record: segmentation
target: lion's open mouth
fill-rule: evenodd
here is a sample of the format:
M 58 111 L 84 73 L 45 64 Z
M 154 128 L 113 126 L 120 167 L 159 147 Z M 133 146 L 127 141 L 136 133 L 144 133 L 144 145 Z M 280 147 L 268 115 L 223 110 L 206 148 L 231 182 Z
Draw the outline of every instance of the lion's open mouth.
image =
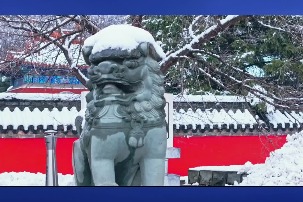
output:
M 127 82 L 120 80 L 102 80 L 98 85 L 102 90 L 104 93 L 108 94 L 113 93 L 117 93 L 122 91 L 124 93 L 131 93 L 136 92 L 137 88 L 137 85 L 135 84 L 131 84 Z

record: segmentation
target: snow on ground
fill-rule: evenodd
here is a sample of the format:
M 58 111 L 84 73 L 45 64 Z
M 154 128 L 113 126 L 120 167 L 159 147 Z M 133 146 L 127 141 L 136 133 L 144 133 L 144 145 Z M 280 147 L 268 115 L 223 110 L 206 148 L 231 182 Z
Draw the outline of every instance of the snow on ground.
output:
M 45 174 L 39 173 L 33 174 L 35 173 L 23 172 L 17 172 L 19 173 L 13 172 L 6 172 L 0 174 L 0 186 L 45 186 L 46 176 Z M 58 182 L 59 186 L 73 186 L 75 185 L 73 175 L 69 175 L 69 174 L 66 175 L 58 174 Z
M 287 136 L 287 142 L 281 148 L 274 151 L 270 153 L 270 156 L 266 160 L 264 164 L 253 165 L 248 162 L 244 166 L 240 171 L 246 171 L 249 175 L 238 185 L 247 186 L 302 186 L 303 184 L 303 132 L 302 132 Z
M 302 132 L 287 136 L 287 141 L 283 147 L 270 153 L 270 156 L 266 160 L 264 164 L 259 164 L 253 165 L 249 162 L 242 166 L 231 167 L 231 169 L 237 169 L 241 172 L 245 172 L 249 174 L 248 176 L 244 178 L 242 183 L 235 185 L 242 186 L 303 186 L 303 132 Z M 13 172 L 7 173 L 0 173 L 0 186 L 45 186 L 45 174 L 38 173 L 36 174 L 25 172 L 17 173 Z M 73 175 L 65 175 L 59 174 L 58 177 L 59 186 L 75 186 L 74 182 Z M 185 180 L 185 184 L 188 184 L 188 179 L 186 175 L 180 179 Z

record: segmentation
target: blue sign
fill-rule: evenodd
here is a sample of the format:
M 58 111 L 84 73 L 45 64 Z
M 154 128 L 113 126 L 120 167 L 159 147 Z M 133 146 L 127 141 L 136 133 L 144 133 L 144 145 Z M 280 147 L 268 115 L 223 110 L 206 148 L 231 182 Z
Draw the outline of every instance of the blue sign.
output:
M 41 76 L 25 75 L 23 79 L 22 83 L 38 83 L 43 84 L 47 83 L 54 84 L 80 84 L 80 82 L 76 77 L 62 76 Z M 20 84 L 21 81 L 17 81 L 16 83 L 15 81 L 15 86 Z

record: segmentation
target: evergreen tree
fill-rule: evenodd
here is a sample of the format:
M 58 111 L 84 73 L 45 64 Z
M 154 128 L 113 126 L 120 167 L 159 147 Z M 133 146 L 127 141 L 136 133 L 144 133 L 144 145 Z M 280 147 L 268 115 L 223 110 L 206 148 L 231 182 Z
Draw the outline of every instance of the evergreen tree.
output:
M 226 93 L 226 89 L 231 93 L 237 93 L 246 94 L 248 91 L 233 81 L 237 81 L 250 80 L 246 83 L 251 86 L 260 83 L 287 86 L 300 90 L 303 77 L 302 58 L 302 36 L 299 32 L 299 26 L 303 21 L 301 16 L 249 16 L 195 49 L 189 56 L 178 58 L 178 62 L 170 69 L 166 76 L 167 81 L 166 90 L 173 93 L 179 93 L 185 90 L 189 93 L 213 92 L 220 93 Z M 143 27 L 152 33 L 155 38 L 162 42 L 162 47 L 167 54 L 169 54 L 185 46 L 191 39 L 191 35 L 201 33 L 207 28 L 213 25 L 227 16 L 146 16 L 143 22 Z

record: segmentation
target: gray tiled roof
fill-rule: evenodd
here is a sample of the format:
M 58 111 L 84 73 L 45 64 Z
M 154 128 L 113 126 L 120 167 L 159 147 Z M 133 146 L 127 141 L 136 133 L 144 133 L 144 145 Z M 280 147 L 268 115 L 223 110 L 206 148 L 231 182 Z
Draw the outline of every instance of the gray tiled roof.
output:
M 174 101 L 173 121 L 175 133 L 185 133 L 189 131 L 196 133 L 203 133 L 206 131 L 232 131 L 234 132 L 239 130 L 256 131 L 262 128 L 267 129 L 267 131 L 288 130 L 300 130 L 303 125 L 303 113 L 301 112 L 276 110 L 266 114 L 259 114 L 255 112 L 247 102 L 243 98 L 234 96 L 175 96 Z M 24 130 L 31 128 L 35 130 L 39 127 L 45 130 L 50 128 L 54 129 L 61 128 L 65 130 L 69 127 L 75 130 L 74 122 L 75 118 L 79 113 L 80 97 L 76 95 L 50 95 L 46 94 L 32 95 L 28 94 L 24 96 L 19 94 L 8 94 L 2 93 L 0 96 L 0 102 L 5 104 L 5 107 L 0 108 L 0 130 L 16 130 L 21 127 Z M 60 106 L 60 103 L 69 102 L 70 97 L 77 107 Z M 40 102 L 44 102 L 47 100 L 48 105 L 43 108 L 43 106 L 35 106 Z M 25 101 L 32 101 L 30 102 L 20 102 L 14 105 L 9 104 L 20 100 Z

